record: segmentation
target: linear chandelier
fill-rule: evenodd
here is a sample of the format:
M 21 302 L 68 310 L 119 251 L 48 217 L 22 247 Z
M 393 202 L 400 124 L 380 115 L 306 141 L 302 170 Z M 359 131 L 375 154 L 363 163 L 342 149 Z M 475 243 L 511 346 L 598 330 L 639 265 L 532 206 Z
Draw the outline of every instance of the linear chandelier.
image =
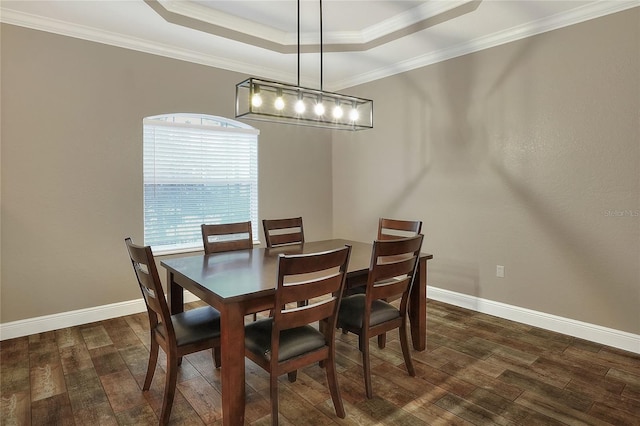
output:
M 300 0 L 298 0 L 298 44 L 298 78 L 297 85 L 290 84 L 251 77 L 241 82 L 236 85 L 236 118 L 243 118 L 264 121 L 345 130 L 361 130 L 373 128 L 373 101 L 348 95 L 323 91 L 323 53 L 322 30 L 322 0 L 319 0 L 320 6 L 320 90 L 300 86 Z

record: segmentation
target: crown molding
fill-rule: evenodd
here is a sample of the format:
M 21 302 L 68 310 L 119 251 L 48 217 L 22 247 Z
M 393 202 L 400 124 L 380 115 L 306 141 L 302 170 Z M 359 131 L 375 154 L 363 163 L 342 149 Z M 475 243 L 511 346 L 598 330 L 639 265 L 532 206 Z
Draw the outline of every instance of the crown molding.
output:
M 366 83 L 457 57 L 550 31 L 640 6 L 640 0 L 631 0 L 615 1 L 603 0 L 582 6 L 569 12 L 556 15 L 452 46 L 445 49 L 399 62 L 389 67 L 383 67 L 342 80 L 325 81 L 326 90 L 335 91 Z M 120 34 L 25 13 L 3 8 L 0 2 L 0 22 L 71 37 L 185 61 L 246 74 L 253 74 L 257 71 L 255 64 L 202 54 L 198 52 L 148 40 L 124 36 Z M 279 69 L 261 67 L 260 72 L 261 76 L 282 81 L 294 81 L 297 77 L 295 73 L 286 73 Z
M 640 0 L 618 1 L 611 1 L 604 0 L 586 5 L 568 12 L 555 15 L 551 17 L 535 21 L 461 43 L 442 50 L 415 57 L 408 60 L 399 62 L 390 67 L 383 67 L 345 79 L 332 82 L 330 90 L 338 90 L 366 83 L 426 66 L 476 52 L 543 33 L 573 25 L 640 6 Z
M 79 25 L 20 12 L 0 8 L 0 22 L 55 34 L 137 51 L 198 64 L 246 74 L 256 73 L 256 64 L 239 61 L 235 61 L 224 57 L 217 57 L 186 49 L 149 40 L 125 36 L 117 33 L 100 30 L 90 27 Z M 267 76 L 279 76 L 279 78 L 292 80 L 296 79 L 296 73 L 284 73 L 279 69 L 261 67 L 261 73 Z

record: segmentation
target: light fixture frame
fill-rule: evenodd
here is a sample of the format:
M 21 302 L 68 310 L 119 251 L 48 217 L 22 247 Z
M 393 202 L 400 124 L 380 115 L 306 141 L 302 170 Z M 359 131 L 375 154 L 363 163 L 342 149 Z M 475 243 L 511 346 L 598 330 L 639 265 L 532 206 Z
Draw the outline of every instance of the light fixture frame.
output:
M 297 1 L 298 11 L 297 19 L 298 31 L 297 52 L 298 66 L 298 84 L 295 85 L 253 77 L 248 78 L 236 85 L 235 117 L 263 121 L 318 127 L 342 130 L 363 130 L 373 128 L 373 100 L 331 92 L 323 91 L 323 83 L 322 0 L 319 0 L 320 12 L 320 90 L 300 86 L 300 0 Z M 317 114 L 309 104 L 303 112 L 296 112 L 295 104 L 300 99 L 306 99 L 314 99 L 321 104 L 324 114 Z M 349 104 L 353 110 L 336 118 L 331 112 L 336 106 L 341 108 Z M 276 96 L 280 96 L 285 101 L 279 100 L 280 108 L 275 107 Z M 253 103 L 254 95 L 260 95 L 260 103 Z M 325 101 L 332 102 L 333 108 L 329 105 L 325 105 Z
M 236 85 L 236 96 L 235 117 L 255 120 L 345 130 L 364 130 L 373 128 L 373 101 L 369 99 L 288 84 L 286 83 L 250 77 Z M 317 116 L 313 109 L 313 99 L 322 101 L 325 105 L 325 115 Z M 306 111 L 301 114 L 296 112 L 294 106 L 300 95 L 306 102 Z M 278 110 L 274 104 L 277 95 L 280 90 L 285 101 L 285 108 Z M 333 117 L 332 108 L 339 105 L 346 110 L 341 118 Z M 252 102 L 253 96 L 257 93 L 256 88 L 262 98 L 262 105 L 254 106 Z M 358 119 L 354 121 L 350 118 L 349 109 L 355 106 L 358 112 Z

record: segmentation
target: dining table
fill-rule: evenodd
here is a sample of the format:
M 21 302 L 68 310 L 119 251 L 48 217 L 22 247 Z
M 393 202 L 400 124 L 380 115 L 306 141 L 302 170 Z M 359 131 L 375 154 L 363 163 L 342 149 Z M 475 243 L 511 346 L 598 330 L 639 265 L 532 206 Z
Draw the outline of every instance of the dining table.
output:
M 245 356 L 244 325 L 245 315 L 271 309 L 274 305 L 278 258 L 280 254 L 301 254 L 325 251 L 348 245 L 352 246 L 345 287 L 345 291 L 366 285 L 373 244 L 341 239 L 330 239 L 274 248 L 258 247 L 251 249 L 204 254 L 189 255 L 161 260 L 161 264 L 167 271 L 167 297 L 171 313 L 175 314 L 184 311 L 184 289 L 220 311 L 221 343 L 221 373 L 223 425 L 244 425 L 245 403 Z M 409 312 L 410 332 L 414 349 L 422 352 L 426 347 L 426 310 L 427 262 L 434 255 L 421 253 L 414 283 L 411 290 Z

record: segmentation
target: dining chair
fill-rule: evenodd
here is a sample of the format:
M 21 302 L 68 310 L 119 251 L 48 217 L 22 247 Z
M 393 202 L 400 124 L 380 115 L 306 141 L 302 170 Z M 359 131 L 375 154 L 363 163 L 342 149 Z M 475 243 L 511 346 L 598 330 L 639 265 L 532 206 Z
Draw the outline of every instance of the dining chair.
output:
M 334 250 L 309 254 L 280 254 L 278 260 L 275 302 L 272 316 L 249 324 L 245 326 L 245 356 L 270 373 L 270 394 L 272 413 L 272 425 L 278 425 L 278 376 L 285 374 L 289 374 L 304 366 L 317 363 L 326 370 L 328 385 L 336 413 L 339 418 L 345 418 L 345 413 L 338 385 L 335 362 L 335 331 L 337 314 L 345 283 L 351 247 L 347 246 Z M 310 299 L 309 304 L 296 308 L 292 303 Z
M 215 367 L 220 367 L 220 313 L 212 307 L 202 307 L 193 309 L 177 314 L 171 315 L 168 307 L 151 248 L 147 246 L 140 246 L 133 244 L 131 238 L 126 238 L 125 241 L 137 280 L 147 308 L 150 327 L 151 347 L 147 371 L 142 391 L 147 391 L 150 387 L 156 367 L 160 346 L 165 353 L 167 360 L 167 368 L 163 400 L 160 418 L 160 424 L 164 425 L 168 424 L 176 389 L 178 369 L 184 355 L 208 349 L 212 349 Z
M 245 222 L 241 222 L 222 224 L 202 224 L 201 226 L 204 250 L 205 254 L 217 253 L 218 252 L 248 249 L 253 249 L 253 244 L 252 225 L 250 220 Z
M 263 227 L 267 248 L 273 248 L 291 245 L 304 245 L 304 233 L 302 217 L 295 217 L 297 218 L 273 219 L 263 219 Z M 308 302 L 299 300 L 298 305 L 303 306 Z
M 413 237 L 390 240 L 374 240 L 365 293 L 346 296 L 341 300 L 337 323 L 337 327 L 359 336 L 359 346 L 362 356 L 366 396 L 372 398 L 369 339 L 398 328 L 403 357 L 409 375 L 416 376 L 407 339 L 407 316 L 409 296 L 416 272 L 423 236 L 421 233 Z M 386 300 L 400 295 L 399 308 Z
M 263 226 L 266 243 L 267 248 L 271 248 L 291 244 L 304 244 L 304 233 L 302 217 L 295 217 L 297 218 L 275 219 L 263 219 Z
M 204 249 L 204 253 L 207 254 L 229 251 L 252 249 L 253 243 L 252 224 L 250 220 L 245 222 L 239 222 L 223 224 L 202 224 L 201 229 Z M 253 320 L 257 320 L 257 313 L 253 313 Z
M 380 218 L 379 222 L 377 240 L 387 240 L 411 237 L 421 233 L 422 221 L 416 220 L 416 221 L 392 219 L 388 218 Z M 386 345 L 386 334 L 380 334 L 378 337 L 378 348 L 383 349 Z M 387 301 L 391 301 L 388 298 Z
M 385 240 L 403 238 L 414 236 L 421 233 L 422 221 L 413 221 L 384 218 L 379 219 L 378 233 L 377 240 Z

